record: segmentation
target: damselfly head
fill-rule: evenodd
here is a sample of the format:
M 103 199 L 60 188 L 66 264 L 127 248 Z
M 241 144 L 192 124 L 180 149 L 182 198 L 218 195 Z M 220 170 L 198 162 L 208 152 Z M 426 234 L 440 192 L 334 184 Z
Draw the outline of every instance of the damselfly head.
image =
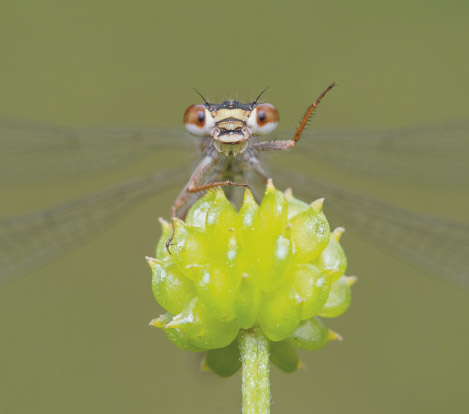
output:
M 232 145 L 242 143 L 246 141 L 253 135 L 260 135 L 269 133 L 277 127 L 279 119 L 279 113 L 273 105 L 266 103 L 258 103 L 256 98 L 255 102 L 247 103 L 241 103 L 235 100 L 225 101 L 219 104 L 209 103 L 191 105 L 185 112 L 183 120 L 186 128 L 192 135 L 211 137 L 220 144 Z

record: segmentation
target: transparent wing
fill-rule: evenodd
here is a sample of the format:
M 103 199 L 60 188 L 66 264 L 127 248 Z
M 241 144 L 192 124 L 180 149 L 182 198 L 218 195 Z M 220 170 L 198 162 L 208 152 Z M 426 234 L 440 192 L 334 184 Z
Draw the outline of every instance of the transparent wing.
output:
M 122 215 L 138 202 L 148 197 L 182 182 L 187 179 L 189 172 L 185 167 L 161 173 L 136 181 L 123 184 L 111 189 L 76 201 L 40 211 L 0 221 L 0 282 L 47 263 L 82 244 L 108 227 Z
M 429 182 L 433 184 L 447 185 L 460 185 L 469 183 L 469 123 L 456 123 L 447 125 L 402 128 L 398 129 L 377 131 L 343 130 L 318 130 L 312 129 L 305 132 L 296 148 L 291 151 L 292 155 L 299 156 L 334 170 L 340 170 L 348 174 L 352 173 L 400 182 L 409 183 Z M 290 133 L 284 133 L 283 138 L 291 137 Z
M 469 288 L 469 223 L 456 222 L 446 219 L 414 213 L 346 190 L 337 186 L 303 176 L 282 171 L 277 181 L 284 181 L 288 184 L 294 182 L 297 195 L 312 200 L 319 197 L 326 197 L 325 214 L 332 214 L 338 222 L 359 237 L 385 250 L 388 254 L 395 256 L 425 272 L 431 274 L 444 281 Z
M 453 125 L 448 127 L 409 128 L 386 132 L 354 131 L 311 131 L 304 136 L 296 149 L 282 156 L 306 157 L 307 162 L 315 161 L 336 169 L 391 179 L 440 182 L 447 185 L 466 182 L 468 177 L 468 125 Z M 178 131 L 153 128 L 109 128 L 85 129 L 54 127 L 33 124 L 0 122 L 0 180 L 4 179 L 8 182 L 19 177 L 33 177 L 86 174 L 126 164 L 155 151 L 164 155 L 168 149 L 177 149 L 194 143 Z M 468 285 L 469 252 L 468 225 L 408 212 L 310 178 L 284 172 L 278 176 L 287 179 L 287 184 L 303 181 L 303 194 L 308 198 L 323 196 L 328 197 L 327 209 L 333 209 L 341 218 L 340 223 L 371 241 L 376 240 L 389 252 L 447 281 Z M 112 190 L 52 209 L 6 220 L 0 221 L 0 280 L 43 264 L 72 249 L 108 226 L 136 202 L 178 181 L 183 182 L 191 173 L 178 168 L 176 172 L 156 175 L 144 180 L 122 185 Z
M 0 120 L 0 182 L 8 183 L 24 179 L 41 179 L 76 176 L 93 173 L 126 165 L 156 152 L 162 152 L 183 147 L 190 148 L 195 142 L 185 135 L 182 129 L 133 127 L 87 128 L 70 128 L 34 123 Z

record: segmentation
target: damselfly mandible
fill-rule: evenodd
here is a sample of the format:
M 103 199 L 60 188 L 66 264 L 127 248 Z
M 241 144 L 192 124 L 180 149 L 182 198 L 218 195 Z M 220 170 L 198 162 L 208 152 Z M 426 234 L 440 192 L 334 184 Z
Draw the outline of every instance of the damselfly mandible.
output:
M 214 104 L 204 100 L 203 104 L 190 106 L 184 116 L 185 127 L 190 133 L 200 136 L 199 151 L 194 151 L 191 140 L 176 129 L 154 128 L 63 128 L 20 122 L 0 121 L 0 181 L 5 188 L 12 184 L 17 186 L 24 180 L 39 180 L 78 176 L 91 177 L 103 171 L 136 162 L 150 153 L 157 153 L 163 161 L 168 151 L 189 149 L 189 154 L 203 154 L 195 169 L 184 158 L 183 163 L 134 181 L 124 183 L 108 190 L 51 208 L 2 219 L 0 223 L 0 282 L 22 274 L 49 262 L 74 248 L 105 229 L 136 203 L 165 189 L 181 185 L 194 172 L 173 206 L 172 214 L 182 216 L 199 192 L 218 186 L 224 186 L 229 193 L 236 186 L 251 185 L 250 173 L 264 181 L 271 176 L 277 186 L 289 186 L 304 199 L 326 198 L 326 216 L 334 218 L 350 232 L 362 237 L 421 270 L 447 282 L 463 286 L 469 286 L 469 223 L 409 211 L 321 180 L 308 168 L 296 168 L 300 159 L 307 160 L 307 166 L 321 165 L 346 174 L 379 180 L 382 191 L 390 182 L 409 186 L 427 183 L 435 193 L 450 186 L 468 192 L 469 126 L 465 123 L 428 127 L 416 127 L 387 131 L 361 131 L 347 130 L 303 131 L 311 115 L 331 85 L 307 110 L 295 132 L 282 136 L 282 140 L 257 141 L 256 136 L 271 132 L 278 124 L 278 112 L 272 105 L 259 102 L 261 96 L 246 105 L 232 100 Z M 261 152 L 291 149 L 298 142 L 297 148 L 287 153 L 291 160 L 283 167 L 280 155 L 273 163 L 272 172 L 268 175 L 260 161 Z

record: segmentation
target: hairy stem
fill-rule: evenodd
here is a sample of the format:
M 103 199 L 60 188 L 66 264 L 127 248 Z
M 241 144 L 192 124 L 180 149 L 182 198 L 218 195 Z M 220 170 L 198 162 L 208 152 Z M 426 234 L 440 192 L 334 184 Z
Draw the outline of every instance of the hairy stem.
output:
M 264 334 L 259 326 L 254 326 L 253 328 L 240 331 L 239 344 L 242 366 L 242 384 L 243 414 L 266 414 L 270 413 L 270 388 L 269 373 L 270 369 L 269 362 L 269 341 Z

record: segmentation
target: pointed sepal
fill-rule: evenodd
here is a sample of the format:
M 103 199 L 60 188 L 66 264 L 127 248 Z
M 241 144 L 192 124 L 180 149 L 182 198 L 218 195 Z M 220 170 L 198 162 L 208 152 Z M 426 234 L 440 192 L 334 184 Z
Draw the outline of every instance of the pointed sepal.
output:
M 216 374 L 223 377 L 228 377 L 234 375 L 241 367 L 241 359 L 237 340 L 235 340 L 230 344 L 223 348 L 213 349 L 207 351 L 203 362 L 204 366 Z
M 286 341 L 279 342 L 271 342 L 271 346 L 270 361 L 282 371 L 288 373 L 292 373 L 296 371 L 301 365 L 295 347 L 290 343 Z

